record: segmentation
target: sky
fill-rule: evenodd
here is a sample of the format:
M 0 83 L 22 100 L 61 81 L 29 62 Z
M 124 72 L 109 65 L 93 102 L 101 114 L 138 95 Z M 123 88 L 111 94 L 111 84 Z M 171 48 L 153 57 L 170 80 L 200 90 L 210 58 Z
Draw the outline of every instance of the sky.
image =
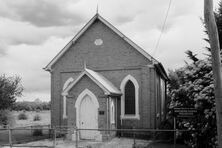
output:
M 27 101 L 32 101 L 38 98 L 44 101 L 50 101 L 50 74 L 43 69 L 50 61 L 89 20 L 96 14 L 97 3 L 99 14 L 103 17 L 129 38 L 162 63 L 166 70 L 179 68 L 184 65 L 185 61 L 189 61 L 185 54 L 185 50 L 190 50 L 197 54 L 199 58 L 204 58 L 203 54 L 206 50 L 203 48 L 209 45 L 203 39 L 207 36 L 203 33 L 204 29 L 200 18 L 203 18 L 203 4 L 204 0 L 172 0 L 168 17 L 166 23 L 158 48 L 155 50 L 158 38 L 160 36 L 161 30 L 167 10 L 169 4 L 169 0 L 0 0 L 0 75 L 5 74 L 8 76 L 20 76 L 22 79 L 22 84 L 24 88 L 23 95 L 18 101 L 26 100 Z M 214 0 L 214 9 L 216 9 L 219 0 Z

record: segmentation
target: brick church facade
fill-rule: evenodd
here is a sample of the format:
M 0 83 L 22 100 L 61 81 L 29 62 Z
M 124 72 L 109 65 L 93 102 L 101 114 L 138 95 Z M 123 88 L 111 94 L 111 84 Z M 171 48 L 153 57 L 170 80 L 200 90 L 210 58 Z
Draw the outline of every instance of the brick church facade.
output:
M 161 63 L 156 60 L 128 38 L 98 14 L 96 14 L 77 34 L 55 57 L 44 69 L 50 72 L 51 76 L 51 122 L 52 126 L 70 126 L 80 128 L 99 128 L 106 129 L 137 128 L 143 129 L 148 128 L 157 128 L 160 123 L 165 117 L 165 109 L 166 87 L 167 75 Z M 102 131 L 95 132 L 79 131 L 80 138 L 85 139 L 103 139 L 108 136 L 106 132 Z

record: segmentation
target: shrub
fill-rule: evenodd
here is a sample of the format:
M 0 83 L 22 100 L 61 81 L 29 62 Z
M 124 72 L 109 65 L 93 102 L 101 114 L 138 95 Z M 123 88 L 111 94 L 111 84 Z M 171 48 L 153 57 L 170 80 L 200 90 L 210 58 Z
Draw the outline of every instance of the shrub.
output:
M 41 128 L 37 129 L 34 129 L 32 135 L 35 136 L 42 136 L 43 134 L 43 132 Z
M 27 120 L 28 118 L 26 114 L 24 113 L 26 112 L 21 112 L 18 116 L 18 120 Z
M 37 114 L 36 114 L 33 119 L 33 121 L 40 121 L 41 119 L 41 117 Z
M 163 140 L 165 141 L 166 139 L 166 141 L 171 140 L 175 137 L 172 136 L 174 136 L 174 132 L 172 131 L 173 132 L 167 131 L 169 132 L 163 131 L 159 132 L 157 132 L 156 139 Z M 168 120 L 164 120 L 166 121 L 162 121 L 159 126 L 159 129 L 168 130 L 173 130 L 173 126 L 171 122 Z
M 8 110 L 0 110 L 0 125 L 2 125 L 4 127 L 8 126 L 6 125 L 13 126 L 15 124 L 15 120 L 12 115 L 10 111 Z

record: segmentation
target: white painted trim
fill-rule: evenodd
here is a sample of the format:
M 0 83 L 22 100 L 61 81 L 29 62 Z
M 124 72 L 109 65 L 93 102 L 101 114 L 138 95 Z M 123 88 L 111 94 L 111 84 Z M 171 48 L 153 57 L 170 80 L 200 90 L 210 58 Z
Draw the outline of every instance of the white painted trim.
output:
M 110 118 L 111 124 L 114 124 L 115 122 L 115 111 L 116 113 L 115 109 L 114 100 L 112 97 L 110 100 L 111 101 L 110 106 Z
M 64 48 L 56 55 L 44 69 L 47 70 L 51 70 L 52 65 L 57 62 L 58 59 L 65 53 L 78 38 L 90 27 L 88 26 L 91 26 L 96 19 L 97 17 L 97 15 L 95 15 L 80 31 L 76 34 Z
M 113 31 L 122 38 L 128 43 L 132 46 L 140 53 L 148 59 L 155 62 L 156 63 L 160 63 L 155 59 L 153 57 L 140 47 L 131 40 L 128 38 L 122 33 L 111 24 L 98 14 L 97 14 L 83 27 L 69 43 L 56 55 L 44 69 L 47 71 L 51 70 L 52 65 L 56 63 L 59 58 L 65 53 L 78 38 L 93 24 L 96 19 L 98 19 L 102 22 Z
M 66 107 L 66 98 L 67 100 L 66 95 L 64 95 L 63 98 L 63 119 L 66 119 L 67 118 Z
M 66 119 L 67 118 L 66 105 L 66 100 L 67 94 L 63 94 L 62 92 L 63 100 L 63 119 Z M 63 92 L 70 84 L 70 83 L 74 81 L 75 80 L 71 77 L 67 79 L 63 86 Z
M 63 92 L 63 94 L 68 94 L 69 90 L 74 86 L 75 86 L 75 83 L 76 85 L 78 81 L 85 75 L 86 75 L 94 82 L 101 88 L 102 88 L 103 91 L 104 89 L 104 93 L 108 95 L 109 94 L 110 94 L 109 90 L 107 89 L 99 82 L 91 75 L 86 71 L 83 71 L 77 78 L 76 80 L 71 83 L 72 84 L 68 86 Z
M 120 87 L 121 93 L 122 91 L 121 102 L 121 119 L 138 119 L 138 120 L 140 119 L 139 112 L 139 85 L 136 79 L 131 75 L 127 75 L 122 81 Z M 135 115 L 125 115 L 125 86 L 126 84 L 129 80 L 132 81 L 133 85 L 134 83 L 135 89 L 135 110 L 136 108 L 135 112 Z
M 80 79 L 81 81 L 81 78 L 85 75 L 86 75 L 94 82 L 104 91 L 105 95 L 108 95 L 112 93 L 121 94 L 119 90 L 116 88 L 118 91 L 119 92 L 113 92 L 113 90 L 109 90 L 111 89 L 105 86 L 107 85 L 104 85 L 92 75 L 89 71 L 89 69 L 84 68 L 86 69 L 82 72 L 80 74 L 72 83 L 65 88 L 65 91 L 64 89 L 62 95 L 67 95 L 70 89 L 77 84 Z
M 65 90 L 66 87 L 67 89 L 67 87 L 70 83 L 74 81 L 75 80 L 71 77 L 67 79 L 63 86 L 63 90 Z
M 80 114 L 79 116 L 80 112 L 80 106 L 83 98 L 87 95 L 89 95 L 92 100 L 92 101 L 94 104 L 96 108 L 96 118 L 97 122 L 96 125 L 97 127 L 95 128 L 98 128 L 98 113 L 99 103 L 96 96 L 88 89 L 85 89 L 85 90 L 81 92 L 77 98 L 76 103 L 75 101 L 76 115 L 76 124 L 77 128 L 80 128 L 80 122 L 79 124 L 80 120 Z

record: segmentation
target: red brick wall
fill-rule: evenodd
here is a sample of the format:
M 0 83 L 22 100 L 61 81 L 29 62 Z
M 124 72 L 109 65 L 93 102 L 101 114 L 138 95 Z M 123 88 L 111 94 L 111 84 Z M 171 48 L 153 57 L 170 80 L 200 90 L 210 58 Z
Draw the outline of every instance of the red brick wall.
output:
M 155 126 L 155 78 L 156 74 L 154 69 L 151 64 L 151 62 L 142 55 L 120 37 L 103 24 L 101 22 L 97 21 L 74 43 L 70 50 L 67 51 L 58 61 L 53 67 L 53 70 L 51 76 L 51 89 L 52 111 L 52 125 L 66 125 L 67 121 L 62 119 L 62 98 L 61 94 L 63 85 L 66 80 L 70 77 L 75 78 L 83 69 L 83 61 L 85 60 L 88 68 L 99 72 L 112 82 L 115 86 L 119 88 L 123 78 L 129 74 L 136 78 L 140 86 L 139 91 L 139 108 L 140 120 L 124 120 L 124 126 L 130 126 L 134 121 L 135 126 L 139 128 L 151 128 Z M 70 116 L 70 110 L 73 114 L 75 110 L 69 107 L 75 103 L 68 99 L 68 114 L 70 121 L 75 119 Z M 103 39 L 103 44 L 100 46 L 96 46 L 93 41 L 98 38 Z M 79 92 L 73 92 L 74 88 L 71 92 L 75 96 L 86 86 L 82 85 L 82 88 L 75 89 L 79 91 Z M 72 124 L 69 121 L 68 124 Z

